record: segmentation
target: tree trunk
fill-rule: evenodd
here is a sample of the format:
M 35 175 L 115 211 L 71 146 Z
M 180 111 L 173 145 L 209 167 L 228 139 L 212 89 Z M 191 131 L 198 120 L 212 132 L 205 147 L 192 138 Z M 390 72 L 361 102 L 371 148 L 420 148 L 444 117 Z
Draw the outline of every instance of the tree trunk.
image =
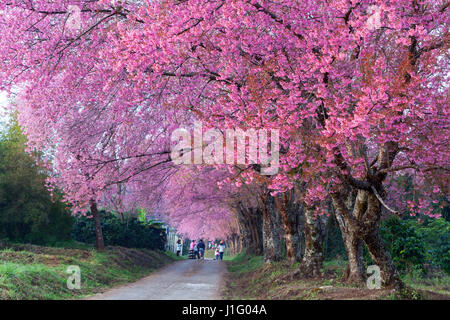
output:
M 348 259 L 348 264 L 344 275 L 343 280 L 348 282 L 362 285 L 365 281 L 365 275 L 363 255 L 363 243 L 360 235 L 355 225 L 350 221 L 345 221 L 341 206 L 345 204 L 342 200 L 339 204 L 336 196 L 332 196 L 334 212 L 340 228 Z M 353 206 L 354 201 L 350 200 L 355 196 L 348 194 L 347 208 L 345 208 L 347 211 L 351 211 Z
M 91 199 L 90 202 L 90 209 L 94 219 L 95 230 L 96 240 L 96 247 L 98 251 L 104 250 L 105 246 L 104 247 L 104 242 L 100 218 L 97 207 L 97 204 L 95 200 Z
M 242 249 L 245 249 L 247 253 L 251 254 L 258 255 L 262 254 L 263 250 L 262 238 L 261 213 L 257 209 L 253 208 L 246 208 L 240 203 L 237 209 L 238 223 L 241 237 L 241 241 Z
M 402 288 L 404 285 L 399 276 L 389 252 L 388 252 L 380 235 L 379 230 L 379 225 L 381 214 L 381 205 L 379 201 L 373 193 L 369 193 L 367 199 L 368 203 L 366 217 L 363 230 L 363 238 L 365 243 L 374 262 L 380 269 L 381 285 L 386 288 Z
M 233 255 L 235 255 L 239 253 L 240 252 L 239 249 L 239 235 L 237 233 L 233 233 Z
M 229 242 L 230 246 L 229 253 L 230 255 L 234 255 L 235 253 L 236 248 L 235 241 L 235 236 L 233 235 L 231 235 L 231 237 L 228 242 Z
M 286 245 L 286 258 L 288 262 L 292 264 L 301 261 L 302 257 L 302 252 L 301 243 L 302 237 L 300 233 L 301 229 L 301 222 L 303 214 L 303 209 L 301 205 L 294 203 L 293 195 L 293 191 L 289 191 L 275 197 L 275 204 L 282 218 L 283 225 L 284 225 Z
M 236 254 L 240 253 L 242 250 L 241 242 L 241 238 L 239 234 L 237 234 L 236 237 Z
M 248 218 L 245 217 L 245 213 L 241 208 L 237 208 L 237 218 L 239 229 L 239 231 L 241 235 L 241 240 L 242 248 L 243 246 L 247 251 L 251 244 L 251 239 L 250 230 L 247 221 Z
M 345 272 L 343 280 L 351 283 L 360 284 L 364 283 L 366 277 L 365 276 L 363 254 L 363 244 L 360 238 L 353 232 L 351 232 L 344 237 L 343 238 L 344 242 L 347 253 L 348 259 L 348 263 L 347 268 Z
M 360 238 L 364 241 L 374 262 L 380 269 L 381 286 L 386 287 L 403 287 L 403 285 L 393 263 L 392 259 L 389 253 L 386 249 L 379 232 L 379 224 L 381 216 L 381 205 L 374 193 L 358 189 L 352 214 L 346 207 L 340 195 L 333 194 L 332 196 L 336 209 L 336 213 L 341 214 L 346 227 L 344 230 L 345 233 L 344 240 L 349 258 L 349 281 L 356 281 L 361 282 L 365 277 L 365 272 L 360 272 L 363 270 L 362 255 L 360 247 Z
M 325 222 L 323 217 L 317 216 L 312 209 L 312 208 L 304 206 L 305 218 L 305 253 L 300 268 L 300 272 L 307 276 L 315 277 L 322 275 L 323 251 L 323 245 L 325 230 Z
M 264 254 L 264 262 L 269 263 L 281 260 L 280 235 L 277 231 L 274 221 L 276 217 L 276 210 L 275 206 L 274 199 L 269 193 L 266 198 L 265 205 L 263 211 L 263 232 Z
M 250 211 L 250 220 L 251 220 L 253 239 L 252 237 L 253 245 L 253 253 L 256 255 L 262 255 L 263 253 L 263 242 L 262 217 L 262 213 L 260 209 L 256 208 L 251 208 Z

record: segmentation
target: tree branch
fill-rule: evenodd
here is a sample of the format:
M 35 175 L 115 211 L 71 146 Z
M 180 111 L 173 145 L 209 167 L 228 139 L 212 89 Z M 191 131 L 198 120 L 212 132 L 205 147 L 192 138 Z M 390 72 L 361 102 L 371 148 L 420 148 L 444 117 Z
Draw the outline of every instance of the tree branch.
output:
M 373 186 L 371 186 L 371 189 L 377 198 L 380 202 L 387 210 L 396 215 L 400 216 L 400 213 L 397 211 L 387 206 L 385 202 L 384 202 L 382 198 L 378 193 L 375 187 Z

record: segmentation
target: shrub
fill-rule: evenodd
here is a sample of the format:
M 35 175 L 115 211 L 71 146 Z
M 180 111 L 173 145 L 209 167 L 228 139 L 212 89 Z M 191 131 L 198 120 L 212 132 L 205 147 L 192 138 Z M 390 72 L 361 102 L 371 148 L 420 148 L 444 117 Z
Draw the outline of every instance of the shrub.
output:
M 425 271 L 423 266 L 426 261 L 426 245 L 422 236 L 407 221 L 401 220 L 396 217 L 392 217 L 381 224 L 381 234 L 387 247 L 391 254 L 397 269 L 401 271 L 412 272 L 416 273 Z
M 423 224 L 419 224 L 414 220 L 409 223 L 416 229 L 418 234 L 424 239 L 426 246 L 426 253 L 428 261 L 434 265 L 439 267 L 447 273 L 450 273 L 450 222 L 442 218 L 438 219 L 427 219 Z
M 105 245 L 115 245 L 132 248 L 138 248 L 157 249 L 164 250 L 165 242 L 165 230 L 157 225 L 150 225 L 142 223 L 136 218 L 130 217 L 123 221 L 112 213 L 101 210 L 99 212 L 101 220 L 103 234 Z M 75 240 L 91 244 L 95 243 L 95 228 L 93 219 L 86 216 L 77 216 L 72 234 Z
M 342 237 L 338 222 L 337 221 L 334 214 L 330 216 L 327 224 L 327 228 L 323 248 L 324 246 L 324 259 L 329 260 L 338 259 L 342 257 L 347 257 L 345 246 Z
M 57 242 L 69 240 L 73 222 L 69 209 L 62 201 L 62 195 L 57 189 L 52 196 L 46 187 L 47 172 L 42 165 L 41 155 L 37 153 L 31 155 L 25 152 L 26 137 L 22 133 L 16 122 L 12 121 L 7 132 L 0 134 L 0 239 L 5 239 L 15 242 L 24 242 L 43 245 L 51 245 Z

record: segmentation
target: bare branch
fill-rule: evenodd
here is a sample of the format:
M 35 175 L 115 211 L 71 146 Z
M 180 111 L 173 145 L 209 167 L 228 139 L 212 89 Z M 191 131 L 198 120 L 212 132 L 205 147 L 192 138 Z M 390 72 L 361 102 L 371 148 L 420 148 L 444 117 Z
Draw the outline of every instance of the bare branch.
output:
M 400 213 L 397 211 L 387 206 L 385 202 L 384 202 L 382 198 L 378 193 L 375 187 L 373 186 L 371 186 L 371 188 L 377 198 L 380 202 L 387 210 L 396 215 L 400 216 Z

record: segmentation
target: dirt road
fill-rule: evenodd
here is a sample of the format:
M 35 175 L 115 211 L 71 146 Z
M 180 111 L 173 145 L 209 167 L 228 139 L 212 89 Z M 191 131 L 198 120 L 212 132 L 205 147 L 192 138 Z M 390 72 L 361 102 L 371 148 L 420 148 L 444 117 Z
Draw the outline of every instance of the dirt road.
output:
M 179 300 L 183 299 L 192 300 L 205 300 L 220 299 L 220 292 L 226 270 L 225 262 L 212 260 L 182 260 L 174 263 L 136 282 L 115 288 L 88 298 L 90 300 Z

